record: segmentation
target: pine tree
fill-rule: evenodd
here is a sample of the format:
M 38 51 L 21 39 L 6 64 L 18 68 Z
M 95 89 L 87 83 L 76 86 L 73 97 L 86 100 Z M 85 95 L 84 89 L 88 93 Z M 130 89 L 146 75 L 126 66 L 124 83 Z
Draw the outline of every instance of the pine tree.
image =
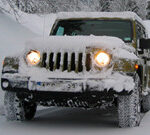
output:
M 150 19 L 150 1 L 148 1 L 147 10 L 147 17 L 146 15 L 147 19 Z
M 138 14 L 141 18 L 145 19 L 146 18 L 146 14 L 147 0 L 112 0 L 110 3 L 110 7 L 111 11 L 117 11 L 115 12 L 124 11 L 132 11 Z
M 123 11 L 132 11 L 138 14 L 141 18 L 145 19 L 146 17 L 147 12 L 146 10 L 147 4 L 147 0 L 0 0 L 7 2 L 7 3 L 13 11 L 15 15 L 17 15 L 17 11 L 16 8 L 24 12 L 31 13 L 41 14 L 48 13 L 53 13 L 65 11 L 65 12 L 74 11 L 95 11 L 99 12 L 108 11 L 114 11 L 118 12 Z M 1 6 L 0 9 L 2 10 Z M 148 9 L 150 9 L 149 6 Z M 5 10 L 4 8 L 3 10 Z M 150 14 L 149 12 L 148 14 Z M 9 13 L 9 10 L 8 11 Z

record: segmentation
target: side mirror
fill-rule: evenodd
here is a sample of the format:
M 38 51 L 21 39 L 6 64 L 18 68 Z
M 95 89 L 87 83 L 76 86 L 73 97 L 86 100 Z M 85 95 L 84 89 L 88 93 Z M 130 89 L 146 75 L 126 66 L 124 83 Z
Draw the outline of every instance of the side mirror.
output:
M 146 49 L 150 49 L 150 39 L 140 39 L 139 44 L 140 49 L 143 49 L 141 50 Z

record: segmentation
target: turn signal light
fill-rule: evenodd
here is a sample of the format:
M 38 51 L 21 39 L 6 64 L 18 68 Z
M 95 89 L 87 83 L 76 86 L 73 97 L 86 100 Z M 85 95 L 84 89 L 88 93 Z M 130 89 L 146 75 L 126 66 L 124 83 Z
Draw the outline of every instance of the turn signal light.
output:
M 138 64 L 135 64 L 135 68 L 136 70 L 140 67 L 139 66 Z

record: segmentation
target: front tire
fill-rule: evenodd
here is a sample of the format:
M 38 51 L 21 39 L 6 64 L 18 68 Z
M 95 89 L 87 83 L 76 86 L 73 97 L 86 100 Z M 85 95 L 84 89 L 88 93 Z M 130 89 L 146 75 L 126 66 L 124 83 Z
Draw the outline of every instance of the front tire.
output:
M 7 120 L 12 121 L 20 121 L 31 120 L 34 116 L 35 115 L 37 106 L 36 103 L 27 102 L 27 101 L 19 99 L 17 96 L 17 93 L 13 92 L 5 92 L 4 102 L 5 110 L 5 115 Z
M 141 110 L 140 97 L 140 90 L 141 92 L 140 85 L 140 81 L 138 76 L 136 76 L 135 81 L 135 86 L 131 95 L 127 95 L 119 96 L 118 99 L 118 115 L 119 123 L 119 127 L 132 127 L 139 126 L 140 122 L 140 114 Z

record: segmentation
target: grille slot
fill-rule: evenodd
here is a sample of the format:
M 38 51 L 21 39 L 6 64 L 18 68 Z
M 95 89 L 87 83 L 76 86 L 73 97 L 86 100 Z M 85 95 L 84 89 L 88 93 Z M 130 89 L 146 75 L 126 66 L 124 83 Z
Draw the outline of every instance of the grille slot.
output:
M 85 67 L 86 65 L 86 70 L 89 71 L 91 70 L 92 65 L 91 54 L 89 53 L 87 54 L 86 55 L 86 63 Z
M 47 53 L 43 53 L 43 54 L 42 58 L 43 56 L 42 60 L 43 58 L 42 62 L 42 66 L 45 67 L 46 67 L 47 63 L 46 65 Z
M 68 53 L 66 53 L 64 54 L 63 65 L 63 71 L 68 70 Z
M 72 71 L 79 73 L 77 72 L 89 71 L 91 70 L 92 64 L 91 54 L 90 53 L 86 54 L 81 52 L 77 53 L 73 52 L 72 53 L 66 52 L 62 53 L 60 52 L 56 53 L 52 52 L 48 54 L 47 53 L 43 53 L 42 58 L 42 67 L 48 68 L 51 71 L 58 70 L 71 72 Z
M 58 69 L 60 68 L 61 54 L 60 51 L 58 54 L 57 52 L 56 61 L 56 67 L 55 65 L 56 69 Z
M 53 62 L 54 53 L 50 53 L 49 60 L 49 67 L 50 71 L 53 71 L 54 67 L 54 60 Z
M 70 68 L 71 66 L 71 71 L 75 71 L 75 65 L 76 67 L 75 62 L 75 53 L 72 53 L 71 56 L 71 63 Z
M 83 56 L 82 52 L 81 54 L 80 52 L 79 54 L 78 67 L 78 72 L 82 72 L 83 68 L 82 60 Z

